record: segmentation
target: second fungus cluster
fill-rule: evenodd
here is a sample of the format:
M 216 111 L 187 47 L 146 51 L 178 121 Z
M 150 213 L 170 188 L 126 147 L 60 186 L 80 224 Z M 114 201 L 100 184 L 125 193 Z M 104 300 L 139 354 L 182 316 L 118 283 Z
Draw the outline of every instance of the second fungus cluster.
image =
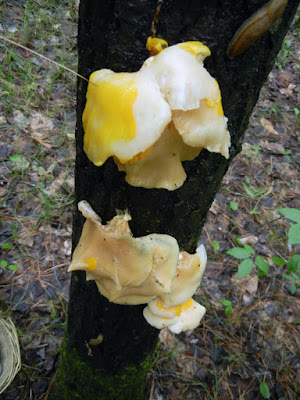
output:
M 74 252 L 69 271 L 82 270 L 86 272 L 86 279 L 95 281 L 100 293 L 110 301 L 119 304 L 127 305 L 148 304 L 144 311 L 144 316 L 151 325 L 159 329 L 166 327 L 176 333 L 189 329 L 194 329 L 199 323 L 206 309 L 191 298 L 199 285 L 206 265 L 206 253 L 203 245 L 199 246 L 193 255 L 180 251 L 176 239 L 168 235 L 162 234 L 152 234 L 137 238 L 133 237 L 128 224 L 131 218 L 128 213 L 117 215 L 105 225 L 102 225 L 100 218 L 86 201 L 80 201 L 78 207 L 86 219 L 80 240 Z

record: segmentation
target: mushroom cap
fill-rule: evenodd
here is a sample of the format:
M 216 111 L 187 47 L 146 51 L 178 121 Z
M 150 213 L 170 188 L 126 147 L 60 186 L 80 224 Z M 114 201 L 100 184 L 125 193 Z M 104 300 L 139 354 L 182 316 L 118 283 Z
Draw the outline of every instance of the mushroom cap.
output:
M 199 325 L 201 319 L 206 311 L 205 308 L 196 302 L 191 298 L 184 303 L 175 307 L 166 307 L 160 298 L 158 297 L 147 304 L 147 306 L 143 312 L 144 316 L 148 323 L 158 329 L 163 329 L 161 328 L 167 327 L 175 333 L 179 333 L 186 330 L 193 329 Z
M 207 255 L 204 246 L 201 244 L 197 249 L 195 254 L 192 255 L 184 251 L 180 252 L 178 264 L 175 278 L 173 279 L 170 293 L 159 296 L 166 307 L 173 307 L 184 303 L 193 296 L 199 285 L 205 269 L 207 261 Z
M 126 286 L 133 286 L 138 285 L 144 281 L 149 274 L 152 268 L 152 257 L 151 250 L 148 244 L 140 238 L 133 238 L 130 232 L 124 232 L 124 226 L 129 223 L 123 220 L 123 216 L 117 216 L 105 226 L 99 222 L 89 219 L 85 222 L 80 240 L 73 254 L 72 261 L 68 271 L 83 270 L 87 272 L 87 280 L 110 281 L 117 288 L 122 288 Z
M 195 301 L 193 299 L 193 304 L 187 310 L 182 313 L 180 317 L 175 323 L 170 325 L 169 328 L 172 332 L 178 334 L 182 332 L 183 331 L 192 330 L 196 328 L 198 326 L 206 311 L 206 308 L 201 305 Z
M 185 143 L 191 146 L 196 146 L 205 148 L 211 152 L 219 153 L 228 159 L 229 157 L 229 148 L 231 144 L 230 135 L 227 129 L 227 120 L 221 112 L 222 108 L 221 101 L 212 106 L 207 106 L 208 102 L 205 100 L 201 100 L 199 108 L 193 110 L 185 111 L 177 110 L 172 113 L 174 125 L 182 137 Z
M 131 218 L 128 213 L 117 215 L 106 225 L 102 225 L 101 220 L 86 201 L 81 201 L 78 206 L 80 210 L 87 219 L 84 225 L 81 237 L 73 255 L 71 264 L 68 271 L 81 270 L 86 271 L 86 280 L 95 280 L 100 293 L 110 301 L 120 304 L 140 304 L 148 302 L 158 295 L 170 292 L 172 282 L 175 276 L 179 253 L 179 248 L 176 239 L 168 235 L 158 234 L 152 234 L 144 237 L 134 238 L 131 233 L 128 222 Z
M 107 281 L 101 282 L 96 281 L 98 287 L 100 292 L 111 301 L 118 304 L 122 304 L 133 305 L 147 303 L 159 295 L 170 292 L 173 279 L 176 273 L 176 269 L 179 253 L 178 245 L 176 239 L 168 235 L 158 234 L 153 234 L 140 238 L 143 240 L 150 246 L 152 254 L 152 270 L 148 276 L 140 285 L 127 287 L 127 286 L 120 290 L 112 290 L 111 283 Z
M 96 166 L 100 166 L 111 156 L 116 156 L 121 162 L 127 162 L 138 154 L 147 150 L 160 136 L 165 127 L 171 121 L 171 112 L 168 105 L 164 99 L 157 84 L 153 81 L 149 83 L 147 73 L 143 78 L 137 73 L 115 73 L 110 70 L 105 69 L 91 73 L 87 93 L 87 100 L 83 115 L 84 141 L 84 150 L 88 157 Z
M 219 85 L 203 66 L 203 61 L 210 53 L 209 49 L 200 42 L 192 41 L 179 44 L 166 48 L 158 54 L 147 59 L 140 70 L 134 73 L 116 73 L 107 69 L 94 72 L 90 77 L 87 93 L 87 103 L 83 114 L 84 140 L 84 150 L 91 161 L 97 166 L 101 166 L 109 156 L 114 156 L 119 169 L 125 171 L 127 182 L 135 186 L 165 188 L 171 191 L 181 186 L 186 176 L 180 161 L 194 159 L 202 147 L 214 152 L 219 152 L 228 158 L 229 154 L 230 138 L 223 113 Z M 173 174 L 167 173 L 160 180 L 161 166 L 164 161 L 168 166 L 165 171 L 169 171 L 171 147 L 175 149 L 176 161 Z M 168 131 L 176 131 L 177 135 L 167 135 Z M 169 145 L 174 140 L 170 146 L 166 146 L 166 136 Z M 188 156 L 181 155 L 188 150 Z M 182 136 L 182 142 L 178 138 L 178 134 Z M 173 118 L 173 123 L 167 127 Z
M 210 53 L 209 49 L 200 42 L 195 42 L 182 43 L 166 48 L 157 55 L 146 60 L 138 74 L 142 75 L 151 73 L 154 79 L 157 83 L 167 102 L 171 110 L 188 110 L 198 108 L 201 100 L 206 98 L 218 100 L 219 94 L 219 88 L 215 85 L 215 81 L 203 66 L 203 61 Z
M 175 128 L 173 123 L 170 123 L 165 129 L 161 136 L 151 148 L 148 154 L 143 158 L 139 159 L 134 163 L 123 164 L 116 159 L 114 159 L 120 171 L 126 171 L 126 181 L 132 186 L 148 188 L 164 188 L 170 191 L 179 188 L 184 182 L 186 178 L 186 174 L 182 165 L 182 161 L 191 160 L 195 158 L 200 152 L 202 148 L 189 146 L 185 143 Z

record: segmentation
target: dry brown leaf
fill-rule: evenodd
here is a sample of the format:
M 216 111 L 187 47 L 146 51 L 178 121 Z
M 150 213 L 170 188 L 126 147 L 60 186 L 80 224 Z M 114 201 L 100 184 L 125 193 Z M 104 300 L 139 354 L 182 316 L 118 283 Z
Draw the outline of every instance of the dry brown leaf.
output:
M 275 154 L 281 154 L 285 152 L 285 149 L 283 145 L 279 143 L 276 143 L 270 142 L 266 140 L 262 140 L 261 142 L 260 140 L 260 146 L 265 149 L 266 149 Z
M 240 242 L 242 245 L 246 244 L 251 245 L 255 245 L 257 243 L 258 239 L 258 237 L 248 234 L 250 235 L 243 236 L 245 237 L 240 238 Z
M 170 332 L 168 328 L 164 328 L 160 331 L 159 335 L 159 339 L 162 344 L 166 347 L 170 348 L 174 346 L 174 335 Z
M 278 133 L 275 129 L 272 123 L 264 118 L 262 118 L 261 117 L 260 122 L 263 127 L 268 133 L 278 135 Z
M 214 200 L 209 210 L 211 212 L 215 215 L 217 215 L 219 213 L 220 207 L 217 201 L 215 200 Z
M 50 133 L 54 130 L 54 126 L 53 122 L 49 118 L 38 112 L 32 112 L 30 119 L 30 135 L 33 139 L 39 143 L 43 144 L 46 148 L 51 148 L 52 146 L 47 139 L 48 138 Z
M 246 292 L 247 292 L 251 295 L 252 295 L 256 294 L 258 287 L 258 276 L 250 276 L 252 275 L 246 276 L 247 277 L 241 279 L 237 279 L 237 274 L 236 274 L 232 277 L 232 281 L 235 283 L 236 287 L 239 287 L 240 291 L 242 294 Z

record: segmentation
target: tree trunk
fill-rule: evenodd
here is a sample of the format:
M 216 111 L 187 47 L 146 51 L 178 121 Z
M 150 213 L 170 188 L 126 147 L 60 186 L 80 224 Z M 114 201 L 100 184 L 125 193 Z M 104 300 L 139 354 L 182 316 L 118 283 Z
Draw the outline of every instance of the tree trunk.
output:
M 77 155 L 76 160 L 75 197 L 73 237 L 73 249 L 77 245 L 84 221 L 76 206 L 80 200 L 87 200 L 105 223 L 115 215 L 115 210 L 128 208 L 132 216 L 130 227 L 135 237 L 155 233 L 166 233 L 176 238 L 182 250 L 193 252 L 210 206 L 232 159 L 241 149 L 243 135 L 260 90 L 270 71 L 296 9 L 299 0 L 290 0 L 282 16 L 273 27 L 242 54 L 231 60 L 226 55 L 227 47 L 235 32 L 245 20 L 264 4 L 263 0 L 238 1 L 164 0 L 159 14 L 158 35 L 168 41 L 170 45 L 189 40 L 200 40 L 211 49 L 212 55 L 205 62 L 206 69 L 219 81 L 222 94 L 224 111 L 229 120 L 228 125 L 232 141 L 229 161 L 220 155 L 203 150 L 195 160 L 183 163 L 188 178 L 181 188 L 170 192 L 163 189 L 146 189 L 129 186 L 110 158 L 100 169 L 90 162 L 83 151 L 83 134 L 81 118 L 85 103 L 87 83 L 79 78 L 78 87 L 76 145 Z M 122 306 L 111 303 L 100 295 L 93 281 L 86 281 L 84 272 L 74 272 L 72 276 L 67 330 L 56 380 L 50 395 L 51 399 L 82 400 L 143 399 L 144 384 L 159 331 L 147 324 L 142 313 L 144 306 Z M 145 48 L 157 2 L 153 0 L 134 0 L 130 1 L 112 0 L 81 0 L 80 7 L 78 44 L 79 50 L 79 73 L 87 77 L 94 70 L 109 68 L 117 72 L 138 70 L 149 55 Z M 91 338 L 96 338 L 100 333 L 104 336 L 101 344 L 90 349 L 88 343 Z

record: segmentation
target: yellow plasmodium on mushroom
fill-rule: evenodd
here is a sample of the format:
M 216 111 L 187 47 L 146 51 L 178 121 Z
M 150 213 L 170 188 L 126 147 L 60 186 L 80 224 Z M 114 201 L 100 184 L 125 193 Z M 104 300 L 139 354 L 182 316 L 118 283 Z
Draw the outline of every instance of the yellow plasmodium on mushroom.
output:
M 168 235 L 160 234 L 151 234 L 137 239 L 132 236 L 128 223 L 131 219 L 128 213 L 121 213 L 103 226 L 100 218 L 86 201 L 82 201 L 77 205 L 86 219 L 80 240 L 73 254 L 72 261 L 68 271 L 80 270 L 85 271 L 87 280 L 95 280 L 100 293 L 110 301 L 119 304 L 132 305 L 148 303 L 144 311 L 144 316 L 149 323 L 157 328 L 168 326 L 175 332 L 195 328 L 199 323 L 205 309 L 191 299 L 199 284 L 206 265 L 206 254 L 203 245 L 197 248 L 196 254 L 191 255 L 186 252 L 179 252 L 177 240 Z
M 191 160 L 198 156 L 202 148 L 222 154 L 225 158 L 229 158 L 230 137 L 223 111 L 219 86 L 203 66 L 204 59 L 210 55 L 210 50 L 201 42 L 193 41 L 182 43 L 163 49 L 164 45 L 156 38 L 147 41 L 147 48 L 154 50 L 157 46 L 158 54 L 147 59 L 139 71 L 134 73 L 116 73 L 106 69 L 94 72 L 90 77 L 87 94 L 86 106 L 83 114 L 84 140 L 84 149 L 88 157 L 95 165 L 100 166 L 112 155 L 119 169 L 126 173 L 126 180 L 130 185 L 148 188 L 165 188 L 169 190 L 175 190 L 183 184 L 186 178 L 181 161 Z
M 151 56 L 155 55 L 159 53 L 163 50 L 168 47 L 168 44 L 166 40 L 159 38 L 150 36 L 150 37 L 147 38 L 146 46 L 147 50 L 149 50 Z

